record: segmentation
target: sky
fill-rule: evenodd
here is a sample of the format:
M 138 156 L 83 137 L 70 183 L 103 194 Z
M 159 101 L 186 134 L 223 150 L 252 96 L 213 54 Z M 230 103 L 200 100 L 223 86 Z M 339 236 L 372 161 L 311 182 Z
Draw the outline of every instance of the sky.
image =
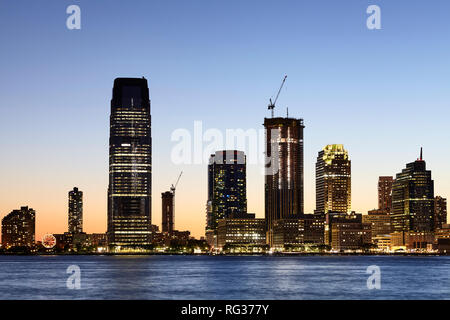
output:
M 313 212 L 315 204 L 315 163 L 318 151 L 328 144 L 344 144 L 352 161 L 352 209 L 363 214 L 377 206 L 377 181 L 379 175 L 394 175 L 419 156 L 420 147 L 424 147 L 424 157 L 435 181 L 435 194 L 450 198 L 449 140 L 450 20 L 450 1 L 390 1 L 378 0 L 318 1 L 232 0 L 224 1 L 188 0 L 177 1 L 53 0 L 30 1 L 16 0 L 0 0 L 0 218 L 21 206 L 28 205 L 36 210 L 36 240 L 46 233 L 61 233 L 67 230 L 67 194 L 75 185 L 84 192 L 84 230 L 89 233 L 106 231 L 107 207 L 109 117 L 113 82 L 116 77 L 146 77 L 149 82 L 151 105 L 153 148 L 153 182 L 152 223 L 161 224 L 161 192 L 167 191 L 182 170 L 183 175 L 177 187 L 175 229 L 191 231 L 196 238 L 204 234 L 207 187 L 207 164 L 179 164 L 172 162 L 171 153 L 176 143 L 170 139 L 176 129 L 194 130 L 194 121 L 201 121 L 203 130 L 250 129 L 261 130 L 264 117 L 270 117 L 267 105 L 278 89 L 284 74 L 288 76 L 275 110 L 275 116 L 284 116 L 288 107 L 290 117 L 303 118 L 305 123 L 305 212 Z M 258 164 L 247 165 L 248 211 L 264 218 L 264 178 Z M 81 8 L 81 30 L 70 30 L 66 27 L 67 7 L 74 4 Z M 381 29 L 369 30 L 366 25 L 368 6 L 374 4 L 381 8 Z

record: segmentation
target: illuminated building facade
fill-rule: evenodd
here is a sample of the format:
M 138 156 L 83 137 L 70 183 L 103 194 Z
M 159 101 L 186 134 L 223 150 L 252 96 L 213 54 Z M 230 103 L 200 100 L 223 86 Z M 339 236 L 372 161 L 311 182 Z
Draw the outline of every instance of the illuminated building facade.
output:
M 392 208 L 392 188 L 393 182 L 394 180 L 392 176 L 381 176 L 379 177 L 378 186 L 378 209 L 386 211 L 388 213 L 390 213 Z
M 210 236 L 211 232 L 217 234 L 218 220 L 230 217 L 232 214 L 237 215 L 242 215 L 247 213 L 246 180 L 246 158 L 244 152 L 235 150 L 225 150 L 223 151 L 218 151 L 210 156 L 208 168 L 208 188 L 207 215 L 206 234 Z
M 404 231 L 425 232 L 434 230 L 434 183 L 431 177 L 431 171 L 426 169 L 426 164 L 422 157 L 422 151 L 420 158 L 413 162 L 406 165 L 406 168 L 396 175 L 396 178 L 393 184 L 392 199 L 392 211 L 391 215 L 393 230 L 399 232 Z
M 31 208 L 26 207 L 28 206 L 23 206 L 18 210 L 14 210 L 2 219 L 2 245 L 4 248 L 17 247 L 30 247 L 34 246 L 35 242 L 35 211 Z
M 255 214 L 246 214 L 237 216 L 231 215 L 231 217 L 218 220 L 217 237 L 218 247 L 222 248 L 226 245 L 256 246 L 262 246 L 266 244 L 265 231 L 265 219 L 255 218 Z
M 269 245 L 273 246 L 273 225 L 276 220 L 283 219 L 287 219 L 296 215 L 304 213 L 304 145 L 303 134 L 304 126 L 303 119 L 285 118 L 278 117 L 276 118 L 264 118 L 264 125 L 266 132 L 266 146 L 265 185 L 265 214 L 267 234 L 266 238 Z
M 324 147 L 319 153 L 317 158 L 316 167 L 316 212 L 321 213 L 334 212 L 351 213 L 351 162 L 349 158 L 348 153 L 344 148 L 342 144 L 332 144 Z
M 162 200 L 162 232 L 172 234 L 174 229 L 174 194 L 170 191 L 168 191 L 161 194 Z
M 447 224 L 447 201 L 446 199 L 436 195 L 434 204 L 435 222 L 435 229 L 442 229 L 445 224 Z
M 378 236 L 387 235 L 392 232 L 391 217 L 386 211 L 382 210 L 372 210 L 368 212 L 368 215 L 362 215 L 362 223 L 366 223 L 371 225 L 372 237 L 374 238 Z
M 295 218 L 281 219 L 274 221 L 273 232 L 273 247 L 279 249 L 286 249 L 287 247 L 291 247 L 307 245 L 320 245 L 324 244 L 324 238 L 325 214 L 304 214 L 296 216 Z
M 69 191 L 68 196 L 68 233 L 83 233 L 83 192 L 76 187 L 74 187 L 73 190 Z
M 367 245 L 370 245 L 372 241 L 371 225 L 363 222 L 362 215 L 352 212 L 351 214 L 332 212 L 326 213 L 325 232 L 325 244 L 329 245 L 334 250 L 359 250 L 363 248 Z
M 120 247 L 137 247 L 151 243 L 151 162 L 151 123 L 149 94 L 147 80 L 143 78 L 118 78 L 114 80 L 113 96 L 111 102 L 109 154 L 108 218 L 108 242 L 113 251 Z

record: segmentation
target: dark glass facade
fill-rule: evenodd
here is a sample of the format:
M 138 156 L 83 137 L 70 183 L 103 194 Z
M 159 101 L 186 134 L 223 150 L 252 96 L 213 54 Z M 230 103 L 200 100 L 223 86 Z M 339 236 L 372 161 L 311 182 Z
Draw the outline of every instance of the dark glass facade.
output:
M 174 229 L 174 194 L 170 191 L 168 191 L 161 194 L 162 200 L 162 232 L 172 234 Z
M 152 150 L 150 104 L 147 80 L 143 78 L 118 78 L 114 82 L 113 95 L 111 103 L 109 154 L 108 220 L 108 242 L 111 247 L 116 248 L 120 246 L 135 247 L 151 244 L 151 196 Z
M 83 233 L 83 192 L 79 190 L 76 186 L 73 190 L 69 191 L 68 196 L 68 233 Z
M 228 218 L 232 215 L 240 216 L 247 213 L 246 182 L 246 158 L 244 152 L 235 150 L 225 150 L 223 151 L 218 151 L 210 157 L 208 168 L 208 188 L 207 215 L 206 232 L 211 231 L 217 232 L 218 221 L 224 218 Z
M 303 119 L 285 118 L 265 118 L 264 122 L 264 126 L 266 130 L 266 156 L 268 161 L 265 166 L 265 214 L 267 233 L 267 243 L 273 245 L 273 224 L 275 220 L 291 218 L 294 214 L 304 214 L 304 170 Z
M 30 247 L 34 246 L 35 242 L 35 211 L 31 208 L 25 206 L 20 208 L 20 210 L 14 210 L 2 219 L 2 245 L 4 248 L 15 247 Z
M 407 164 L 405 169 L 398 173 L 393 184 L 392 197 L 392 208 L 391 219 L 394 231 L 410 231 L 421 232 L 434 230 L 434 182 L 431 177 L 431 171 L 426 169 L 426 162 L 419 158 L 417 161 Z

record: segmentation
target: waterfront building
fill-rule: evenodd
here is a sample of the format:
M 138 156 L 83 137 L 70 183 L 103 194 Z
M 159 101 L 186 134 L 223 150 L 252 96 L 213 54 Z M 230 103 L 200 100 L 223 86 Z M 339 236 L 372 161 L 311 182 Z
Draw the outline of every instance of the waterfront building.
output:
M 164 192 L 161 194 L 162 202 L 162 232 L 171 234 L 173 232 L 174 228 L 174 193 L 170 191 L 166 191 L 168 192 Z
M 109 153 L 108 219 L 108 242 L 111 250 L 138 248 L 151 243 L 151 204 L 152 150 L 150 104 L 147 80 L 143 78 L 117 78 L 114 82 L 113 94 L 111 102 Z
M 73 190 L 69 191 L 68 196 L 68 233 L 83 233 L 83 192 L 76 187 L 74 187 Z
M 385 211 L 388 213 L 390 213 L 392 209 L 392 188 L 393 182 L 394 180 L 392 176 L 381 176 L 379 177 L 378 186 L 378 209 L 381 210 Z
M 393 184 L 392 199 L 392 208 L 391 219 L 394 231 L 430 232 L 434 230 L 434 225 L 435 221 L 434 214 L 434 183 L 431 177 L 431 171 L 426 169 L 426 164 L 422 157 L 422 149 L 419 157 L 415 162 L 408 163 L 401 173 L 398 173 Z
M 19 210 L 14 210 L 2 219 L 2 247 L 7 249 L 13 247 L 33 247 L 35 244 L 35 210 L 26 206 L 22 206 Z
M 242 214 L 238 215 L 232 215 L 228 218 L 220 219 L 218 223 L 217 241 L 219 249 L 223 249 L 226 245 L 231 246 L 249 247 L 256 246 L 264 246 L 266 242 L 265 235 L 265 219 L 255 218 L 255 214 Z
M 347 213 L 351 213 L 351 161 L 347 152 L 342 144 L 332 144 L 324 147 L 319 153 L 317 158 L 316 167 L 316 212 L 321 213 L 336 212 Z
M 442 229 L 443 225 L 447 224 L 447 199 L 440 196 L 436 196 L 435 198 L 434 205 L 435 229 Z
M 302 214 L 304 215 L 299 215 L 294 218 L 281 219 L 274 221 L 273 232 L 273 247 L 279 250 L 284 250 L 288 248 L 298 248 L 302 249 L 309 245 L 311 247 L 316 246 L 320 246 L 324 244 L 324 236 L 325 214 Z
M 283 219 L 288 219 L 296 215 L 304 213 L 304 147 L 303 134 L 304 126 L 303 119 L 287 118 L 275 117 L 277 118 L 264 118 L 264 125 L 266 132 L 266 161 L 265 170 L 265 214 L 267 234 L 267 243 L 272 246 L 273 244 L 273 225 L 276 220 Z
M 363 223 L 361 214 L 353 213 L 349 214 L 337 212 L 330 212 L 326 214 L 325 229 L 325 244 L 329 245 L 332 249 L 337 251 L 354 250 L 360 250 L 370 246 L 372 242 L 371 228 L 370 224 Z
M 379 234 L 381 235 L 373 236 L 372 234 L 372 242 L 375 246 L 376 245 L 377 250 L 383 252 L 389 252 L 391 249 L 391 234 Z
M 206 235 L 213 233 L 217 235 L 218 220 L 230 217 L 232 214 L 237 215 L 247 214 L 246 179 L 246 158 L 244 152 L 235 150 L 218 151 L 210 156 L 208 168 L 208 187 L 207 214 Z
M 362 215 L 362 222 L 367 223 L 371 225 L 372 237 L 375 237 L 389 234 L 392 232 L 391 219 L 390 215 L 384 210 L 370 210 L 367 215 Z
M 433 232 L 418 232 L 410 231 L 406 233 L 406 249 L 412 251 L 428 251 L 432 250 L 432 247 L 435 242 L 435 237 Z
M 450 239 L 450 225 L 448 224 L 443 224 L 441 228 L 435 230 L 435 239 Z

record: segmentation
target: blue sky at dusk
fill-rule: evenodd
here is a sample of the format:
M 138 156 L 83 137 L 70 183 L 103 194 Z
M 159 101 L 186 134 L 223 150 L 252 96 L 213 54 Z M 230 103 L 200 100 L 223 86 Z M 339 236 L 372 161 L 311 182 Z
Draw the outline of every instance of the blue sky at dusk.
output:
M 76 185 L 84 191 L 86 232 L 106 232 L 109 117 L 113 80 L 117 77 L 146 77 L 149 81 L 152 112 L 153 160 L 153 222 L 160 225 L 161 207 L 160 193 L 167 190 L 176 179 L 180 170 L 184 172 L 177 191 L 176 229 L 190 230 L 198 237 L 204 232 L 207 177 L 206 165 L 175 165 L 170 161 L 172 132 L 180 127 L 193 131 L 194 120 L 202 121 L 204 130 L 211 128 L 261 129 L 264 117 L 270 117 L 267 107 L 269 98 L 275 94 L 285 73 L 289 76 L 277 104 L 276 115 L 285 116 L 287 106 L 291 117 L 305 118 L 305 210 L 312 213 L 315 205 L 314 166 L 318 151 L 327 144 L 342 143 L 349 152 L 352 163 L 352 209 L 363 214 L 376 206 L 377 180 L 379 175 L 394 175 L 419 156 L 419 148 L 423 146 L 425 159 L 435 182 L 435 194 L 450 197 L 449 143 L 450 91 L 450 1 L 383 1 L 379 0 L 319 1 L 100 1 L 24 1 L 0 0 L 0 218 L 21 205 L 28 205 L 37 210 L 37 234 L 65 232 L 67 224 L 67 192 Z M 255 164 L 247 167 L 248 211 L 264 216 L 264 178 Z M 81 7 L 81 30 L 68 30 L 66 9 L 71 3 Z M 381 30 L 368 30 L 366 9 L 371 3 L 381 7 Z

